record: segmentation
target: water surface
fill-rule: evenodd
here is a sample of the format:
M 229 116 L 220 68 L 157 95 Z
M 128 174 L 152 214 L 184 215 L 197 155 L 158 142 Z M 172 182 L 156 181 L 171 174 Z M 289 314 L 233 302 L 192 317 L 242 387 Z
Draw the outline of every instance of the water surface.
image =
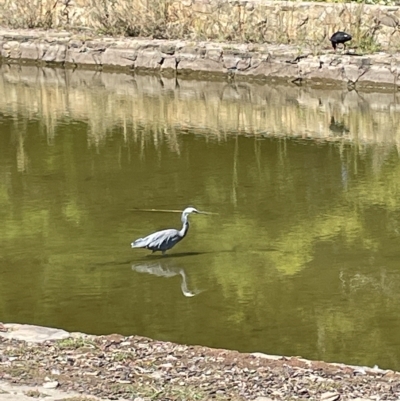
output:
M 152 77 L 2 66 L 0 88 L 5 95 L 0 101 L 0 207 L 2 244 L 0 258 L 0 320 L 50 326 L 97 334 L 113 333 L 136 334 L 169 341 L 310 358 L 400 369 L 400 247 L 400 161 L 398 151 L 399 110 L 397 94 L 368 94 L 277 86 L 168 80 Z M 130 241 L 157 230 L 181 225 L 179 214 L 140 212 L 137 208 L 180 209 L 190 205 L 219 214 L 211 216 L 191 216 L 190 234 L 165 257 L 130 248 Z

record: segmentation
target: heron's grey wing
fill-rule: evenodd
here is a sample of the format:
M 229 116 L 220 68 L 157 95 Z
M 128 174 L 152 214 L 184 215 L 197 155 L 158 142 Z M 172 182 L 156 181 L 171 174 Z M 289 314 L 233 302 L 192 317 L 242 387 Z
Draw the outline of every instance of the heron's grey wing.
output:
M 181 239 L 179 233 L 179 231 L 175 229 L 168 229 L 152 234 L 152 237 L 147 246 L 149 248 L 163 249 L 163 248 L 167 249 L 174 245 L 175 243 Z
M 179 231 L 175 229 L 168 229 L 166 230 L 159 231 L 142 238 L 140 238 L 133 242 L 131 245 L 132 248 L 145 248 L 154 249 L 152 248 L 160 249 L 167 244 L 179 238 Z

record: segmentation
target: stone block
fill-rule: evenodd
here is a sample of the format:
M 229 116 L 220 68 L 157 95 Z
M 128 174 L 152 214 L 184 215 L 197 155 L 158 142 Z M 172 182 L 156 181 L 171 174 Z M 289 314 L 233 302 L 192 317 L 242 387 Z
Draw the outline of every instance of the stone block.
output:
M 365 68 L 358 67 L 355 65 L 344 65 L 343 68 L 343 74 L 346 80 L 354 83 L 357 82 L 362 75 L 365 74 L 369 67 Z
M 175 57 L 166 57 L 161 65 L 161 70 L 167 70 L 169 69 L 176 70 L 177 66 L 177 62 Z
M 324 64 L 321 68 L 315 69 L 311 71 L 310 72 L 306 77 L 308 79 L 316 81 L 323 81 L 321 80 L 329 81 L 334 82 L 332 81 L 341 82 L 347 81 L 344 75 L 342 66 L 324 66 Z
M 171 44 L 162 44 L 160 47 L 160 51 L 165 54 L 170 55 L 171 55 L 175 54 L 176 46 Z
M 387 26 L 387 27 L 396 28 L 399 24 L 399 20 L 395 15 L 387 14 L 379 18 L 378 19 L 381 24 Z
M 4 40 L 3 47 L 4 49 L 9 50 L 20 45 L 20 42 L 12 40 L 6 40 L 5 42 Z
M 135 68 L 142 69 L 160 70 L 163 59 L 164 59 L 159 51 L 155 50 L 157 51 L 140 51 L 137 56 L 135 63 Z
M 43 61 L 47 62 L 62 63 L 66 61 L 67 46 L 62 44 L 54 44 L 50 46 L 49 47 L 46 52 L 42 58 Z
M 207 58 L 218 62 L 221 61 L 222 57 L 222 53 L 223 53 L 222 49 L 208 49 L 210 50 L 206 50 L 206 56 Z
M 281 78 L 289 79 L 298 77 L 299 71 L 297 65 L 293 64 L 285 64 L 277 62 L 273 62 L 263 61 L 258 66 L 254 68 L 252 66 L 247 70 L 240 73 L 248 76 L 270 77 Z
M 1 50 L 1 57 L 13 59 L 19 59 L 20 57 L 20 42 L 12 40 L 7 41 L 6 39 L 3 43 Z
M 160 41 L 155 39 L 141 39 L 141 38 L 136 40 L 131 44 L 130 45 L 133 49 L 141 51 L 153 51 L 160 48 Z
M 297 63 L 300 75 L 304 77 L 305 76 L 318 69 L 321 67 L 321 63 L 319 59 L 315 58 L 303 58 Z
M 251 59 L 249 58 L 247 59 L 243 59 L 239 60 L 239 61 L 236 67 L 238 71 L 244 71 L 250 68 L 251 64 Z
M 127 49 L 121 48 L 107 48 L 102 56 L 102 64 L 105 66 L 112 66 L 127 67 L 134 68 L 134 63 L 137 57 L 136 51 L 131 49 L 125 48 Z
M 183 59 L 195 60 L 198 57 L 204 57 L 206 54 L 206 49 L 202 47 L 196 46 L 186 45 L 188 46 L 184 46 L 179 49 L 179 56 Z
M 350 58 L 349 63 L 355 65 L 359 67 L 366 68 L 372 65 L 372 61 L 370 57 L 357 57 L 355 58 Z
M 222 62 L 218 62 L 213 60 L 200 58 L 193 60 L 188 60 L 184 59 L 179 62 L 177 69 L 180 72 L 199 72 L 218 73 L 222 73 L 227 72 Z
M 237 66 L 241 58 L 234 55 L 227 54 L 229 55 L 223 55 L 223 66 L 227 69 L 236 69 Z
M 9 51 L 9 58 L 12 59 L 16 60 L 21 58 L 21 51 L 19 46 L 15 47 L 12 47 Z
M 395 85 L 395 76 L 391 73 L 390 68 L 382 66 L 376 65 L 370 67 L 363 75 L 358 78 L 358 83 L 363 83 L 372 82 L 378 84 L 382 84 Z
M 84 47 L 79 49 L 71 47 L 67 49 L 66 54 L 65 62 L 70 64 L 95 65 L 102 65 L 101 57 L 102 55 L 100 51 L 94 50 L 89 49 Z
M 261 63 L 266 62 L 267 60 L 257 57 L 252 57 L 251 60 L 251 67 L 254 68 L 258 67 Z
M 20 58 L 26 60 L 38 60 L 42 59 L 42 58 L 45 53 L 48 46 L 46 44 L 42 43 L 36 43 L 24 42 L 20 44 L 20 51 L 21 53 Z

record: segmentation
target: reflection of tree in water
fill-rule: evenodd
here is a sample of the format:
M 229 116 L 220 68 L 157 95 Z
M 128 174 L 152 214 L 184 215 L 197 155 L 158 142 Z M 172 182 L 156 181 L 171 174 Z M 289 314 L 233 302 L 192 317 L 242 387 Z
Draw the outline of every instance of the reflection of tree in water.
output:
M 168 278 L 180 275 L 182 279 L 181 284 L 181 288 L 182 294 L 186 297 L 193 297 L 197 295 L 204 290 L 195 290 L 193 291 L 189 290 L 187 277 L 184 269 L 179 267 L 175 266 L 170 267 L 165 261 L 160 261 L 156 262 L 137 264 L 132 265 L 132 270 L 133 270 L 139 273 L 146 273 L 160 277 L 164 277 Z
M 0 109 L 10 115 L 17 114 L 30 118 L 38 116 L 48 136 L 49 143 L 53 142 L 60 125 L 64 125 L 66 118 L 87 124 L 88 144 L 96 147 L 102 144 L 118 130 L 126 142 L 138 140 L 137 131 L 144 127 L 153 134 L 145 133 L 148 141 L 157 146 L 166 142 L 172 151 L 180 153 L 179 140 L 174 130 L 195 131 L 199 134 L 224 140 L 230 135 L 239 132 L 249 135 L 285 136 L 328 138 L 345 134 L 352 140 L 367 142 L 384 142 L 398 143 L 400 135 L 399 127 L 400 115 L 397 106 L 400 100 L 400 93 L 380 93 L 378 97 L 373 92 L 360 94 L 356 91 L 308 88 L 278 85 L 260 85 L 245 83 L 238 85 L 232 91 L 232 85 L 222 81 L 199 82 L 174 78 L 100 73 L 96 71 L 71 70 L 67 71 L 33 66 L 2 66 L 0 77 L 0 91 L 11 95 L 0 100 Z
M 334 135 L 341 136 L 346 134 L 349 133 L 349 129 L 346 126 L 342 121 L 336 121 L 334 116 L 331 116 L 331 120 L 330 122 L 329 129 L 333 134 Z
M 355 294 L 356 292 L 361 291 L 369 294 L 376 293 L 376 296 L 381 296 L 395 300 L 400 301 L 400 295 L 398 291 L 398 283 L 389 275 L 385 269 L 379 269 L 376 274 L 372 274 L 357 272 L 350 272 L 343 269 L 340 271 L 339 276 L 343 293 L 347 295 Z
M 397 331 L 398 323 L 398 310 L 400 303 L 398 274 L 390 268 L 376 267 L 372 270 L 368 268 L 363 271 L 363 265 L 359 269 L 345 265 L 339 272 L 339 286 L 341 297 L 339 303 L 328 305 L 315 305 L 315 320 L 317 331 L 317 349 L 320 355 L 334 355 L 335 360 L 345 360 L 351 354 L 355 364 L 361 363 L 371 367 L 378 364 L 383 368 L 398 367 L 400 363 L 400 357 L 398 351 Z

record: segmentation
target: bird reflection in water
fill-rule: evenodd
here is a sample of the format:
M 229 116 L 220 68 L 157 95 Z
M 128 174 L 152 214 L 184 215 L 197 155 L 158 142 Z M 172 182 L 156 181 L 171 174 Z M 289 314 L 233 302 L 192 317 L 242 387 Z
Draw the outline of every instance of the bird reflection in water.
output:
M 181 275 L 181 288 L 182 294 L 186 297 L 193 297 L 204 291 L 202 290 L 189 290 L 187 277 L 184 269 L 176 266 L 170 267 L 165 262 L 157 261 L 158 262 L 136 264 L 132 265 L 132 270 L 141 273 L 146 273 L 160 277 L 165 277 L 167 278 Z

